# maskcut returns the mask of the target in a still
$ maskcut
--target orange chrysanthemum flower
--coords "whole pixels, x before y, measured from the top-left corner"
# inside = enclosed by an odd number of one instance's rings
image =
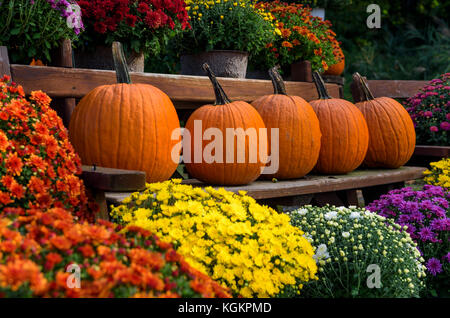
[[[282,44],[282,46],[287,48],[291,48],[293,47],[292,43],[291,43],[287,41],[283,41]]]
[[[0,189],[1,193],[0,204],[0,212],[9,206],[46,207],[65,207],[71,209],[73,213],[83,219],[93,220],[96,206],[87,200],[84,186],[76,174],[81,174],[81,161],[70,144],[67,132],[56,112],[49,107],[51,100],[46,94],[41,91],[32,92],[29,100],[26,99],[22,87],[10,81],[9,77],[3,77],[0,81],[0,91],[2,95],[0,102],[0,153]],[[70,180],[68,188],[63,191],[58,191],[57,181],[66,179]],[[94,211],[89,210],[92,206]],[[62,175],[57,174],[62,171]],[[27,198],[26,202],[22,198]]]
[[[22,160],[17,156],[17,153],[10,153],[6,159],[5,163],[6,163],[7,172],[12,175],[13,175],[17,176],[21,174],[22,170],[23,164]]]
[[[31,96],[30,99],[34,101],[36,101],[39,106],[49,106],[51,101],[51,99],[48,95],[43,92],[39,90],[40,91],[35,91],[31,92]]]

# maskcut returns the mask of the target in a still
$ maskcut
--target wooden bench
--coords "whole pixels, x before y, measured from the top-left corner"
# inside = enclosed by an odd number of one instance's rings
[[[402,167],[398,169],[383,169],[357,170],[345,175],[308,175],[304,178],[293,180],[287,180],[275,182],[263,180],[258,180],[249,185],[224,187],[225,189],[235,193],[241,190],[246,191],[248,195],[256,199],[261,203],[274,207],[278,205],[289,206],[296,206],[308,204],[313,204],[322,206],[328,203],[336,205],[362,205],[367,204],[378,198],[382,195],[395,188],[403,187],[406,181],[422,178],[425,168],[417,167]],[[121,204],[122,200],[132,194],[129,192],[106,192],[105,195],[108,203],[115,205]],[[183,180],[183,183],[201,187],[208,186],[195,179]],[[357,190],[360,190],[364,199],[364,203],[359,200]]]
[[[360,170],[344,176],[308,176],[303,179],[273,183],[269,181],[257,181],[249,186],[226,188],[232,191],[245,190],[252,196],[263,202],[274,204],[294,205],[311,203],[320,204],[330,203],[337,204],[357,204],[357,190],[361,189],[367,202],[392,188],[401,186],[407,181],[422,177],[423,168],[408,167],[395,170]],[[56,107],[67,126],[76,101],[97,86],[116,83],[114,71],[79,69],[72,68],[71,57],[71,46],[66,43],[61,50],[61,60],[66,61],[58,67],[45,67],[9,64],[8,53],[6,47],[0,47],[0,72],[10,75],[12,79],[22,85],[26,93],[36,90],[42,90],[57,101]],[[131,73],[132,82],[150,84],[162,89],[173,101],[181,120],[185,120],[191,112],[200,106],[214,101],[214,93],[207,77],[141,73]],[[107,218],[106,198],[112,203],[118,203],[131,192],[141,190],[145,182],[145,173],[141,172],[84,166],[82,177],[87,187],[91,189],[102,210],[101,217]],[[252,101],[259,96],[272,93],[272,82],[264,80],[220,78],[221,84],[232,100]],[[301,96],[308,101],[318,98],[314,84],[308,81],[286,81],[286,87],[288,94]],[[340,97],[341,86],[328,83],[327,88],[331,96]],[[201,187],[199,181],[184,181]]]

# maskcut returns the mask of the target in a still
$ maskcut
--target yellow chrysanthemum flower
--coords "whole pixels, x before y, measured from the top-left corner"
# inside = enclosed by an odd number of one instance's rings
[[[140,226],[159,236],[163,241],[173,243],[178,252],[183,255],[192,266],[209,275],[220,283],[230,287],[234,294],[246,297],[270,297],[282,292],[285,286],[290,286],[295,290],[300,290],[303,283],[316,278],[317,267],[313,258],[314,250],[299,228],[292,226],[287,215],[278,213],[269,207],[258,205],[256,201],[243,193],[235,194],[222,188],[216,189],[209,187],[202,189],[182,184],[177,180],[148,185],[145,192],[133,194],[125,205],[114,208],[111,213],[113,218],[123,225]],[[135,205],[138,198],[146,199],[141,205]]]

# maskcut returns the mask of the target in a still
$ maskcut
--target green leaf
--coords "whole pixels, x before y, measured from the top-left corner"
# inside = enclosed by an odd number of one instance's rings
[[[12,35],[18,35],[20,32],[21,28],[15,28],[11,30],[10,33]]]

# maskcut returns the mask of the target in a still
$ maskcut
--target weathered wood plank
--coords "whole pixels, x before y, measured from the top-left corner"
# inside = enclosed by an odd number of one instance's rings
[[[62,119],[65,127],[69,127],[70,118],[76,106],[76,102],[75,98],[55,98],[52,102],[51,106],[57,110],[58,114]],[[73,68],[72,47],[72,43],[70,39],[65,39],[61,41],[60,46],[54,59],[54,65],[67,68]]]
[[[64,39],[60,41],[60,46],[56,49],[55,50],[54,55],[52,58],[52,66],[61,67],[72,68],[73,66],[72,49],[72,43],[70,39]]]
[[[418,156],[427,156],[440,158],[449,157],[450,155],[450,146],[436,146],[420,145],[416,145],[415,150],[413,155]]]
[[[291,65],[291,80],[293,81],[308,82],[313,82],[311,63],[310,61],[300,61],[302,62],[298,62]]]
[[[145,172],[141,171],[126,170],[101,167],[86,166],[82,165],[82,178],[86,186],[92,189],[103,191],[135,191],[145,189],[145,184],[146,176]]]
[[[429,81],[398,80],[368,80],[368,84],[371,91],[375,97],[406,98],[413,96],[421,90]],[[353,81],[351,84],[351,89],[353,97],[355,103],[361,101],[361,97],[357,88],[357,84]]]
[[[9,60],[7,47],[3,46],[0,46],[0,77],[4,77],[2,76],[5,75],[11,76],[11,70]]]
[[[12,64],[11,70],[16,82],[20,83],[24,88],[26,92],[39,89],[44,91],[52,97],[68,97],[81,98],[94,88],[101,85],[112,84],[116,81],[115,72],[103,70],[71,69],[56,67],[41,67]],[[173,101],[186,103],[187,102],[209,103],[214,101],[214,93],[209,80],[206,76],[193,76],[146,73],[136,73],[131,73],[133,83],[142,83],[154,85],[164,91]],[[224,89],[232,100],[252,101],[265,94],[271,94],[273,90],[271,81],[263,80],[219,78]],[[300,96],[309,101],[319,98],[313,83],[297,82],[285,82],[288,94]],[[330,94],[335,97],[339,97],[339,86],[334,84],[326,84]]]
[[[331,75],[321,75],[325,83],[332,83],[336,84],[341,85],[343,86],[345,82],[345,78],[341,76]]]
[[[256,199],[267,199],[319,193],[339,191],[353,189],[358,189],[407,181],[422,178],[423,172],[427,169],[420,167],[403,167],[398,169],[357,170],[346,175],[324,176],[310,175],[302,179],[279,181],[276,183],[269,181],[259,180],[249,185],[239,186],[224,187],[225,189],[236,193],[241,190],[247,191],[247,194]],[[113,193],[107,192],[106,195],[107,200],[115,204],[119,203],[131,193]],[[185,180],[184,183],[191,184],[195,186],[206,186],[198,180],[192,179],[190,180]]]

